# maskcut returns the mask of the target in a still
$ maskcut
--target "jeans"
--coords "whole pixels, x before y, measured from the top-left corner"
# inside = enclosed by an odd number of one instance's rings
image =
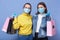
[[[38,38],[36,39],[34,36],[33,40],[44,40],[48,40],[48,37],[40,38]]]
[[[19,35],[19,40],[33,40],[33,35],[32,34],[30,35]]]
[[[38,40],[48,40],[48,37],[43,37],[45,38],[38,38]]]

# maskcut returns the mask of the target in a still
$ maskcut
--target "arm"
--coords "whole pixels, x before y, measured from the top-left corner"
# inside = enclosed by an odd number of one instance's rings
[[[13,29],[17,30],[18,28],[19,30],[19,26],[20,26],[18,21],[18,17],[16,17],[15,19],[14,17],[13,25]]]
[[[47,21],[51,21],[51,18],[49,13],[46,17],[47,17]]]
[[[51,18],[50,15],[47,15],[47,21],[51,21],[52,25],[52,28],[55,28],[54,25],[55,27],[54,22]]]

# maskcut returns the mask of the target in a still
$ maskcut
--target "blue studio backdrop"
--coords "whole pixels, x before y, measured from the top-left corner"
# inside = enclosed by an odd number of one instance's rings
[[[22,13],[23,9],[23,5],[26,3],[31,3],[32,7],[32,11],[31,14],[34,15],[36,13],[37,9],[37,4],[42,1],[43,2],[45,2],[47,6],[48,10],[51,14],[51,15],[55,21],[56,23],[55,27],[56,25],[56,35],[52,37],[49,37],[49,40],[60,40],[60,16],[59,18],[60,14],[60,7],[59,3],[60,5],[60,0],[0,0],[0,40],[17,40],[18,39],[18,35],[17,34],[11,35],[5,33],[1,31],[3,25],[7,17],[12,16],[12,14],[16,13],[18,15]]]

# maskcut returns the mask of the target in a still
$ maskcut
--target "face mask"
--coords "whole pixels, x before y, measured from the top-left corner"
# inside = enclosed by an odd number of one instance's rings
[[[40,8],[37,10],[41,13],[44,13],[45,9],[44,11],[44,8]]]
[[[24,12],[29,13],[30,11],[30,9],[26,8],[24,8]]]

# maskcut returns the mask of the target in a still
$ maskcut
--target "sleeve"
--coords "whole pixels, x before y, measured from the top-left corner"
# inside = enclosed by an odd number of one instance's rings
[[[35,21],[35,16],[33,14],[32,19],[32,29],[34,29]]]
[[[14,17],[13,25],[13,29],[17,30],[18,28],[19,30],[19,26],[20,26],[18,21],[18,17],[16,17],[15,19]]]
[[[51,18],[49,13],[46,17],[47,17],[47,21],[51,21]]]

